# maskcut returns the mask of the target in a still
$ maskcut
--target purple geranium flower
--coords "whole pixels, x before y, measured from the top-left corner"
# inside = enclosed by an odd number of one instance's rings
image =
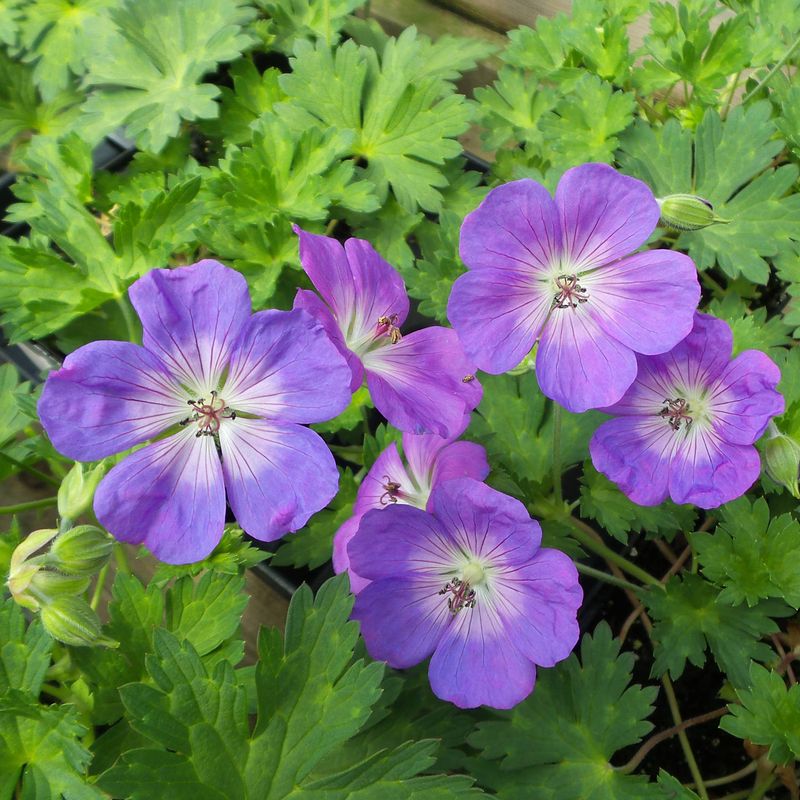
[[[153,270],[130,286],[130,297],[143,325],[143,348],[127,342],[99,341],[80,348],[67,357],[62,368],[49,376],[38,405],[40,419],[57,450],[80,461],[98,460],[172,431],[135,452],[112,469],[98,487],[93,507],[100,522],[120,540],[146,545],[161,561],[186,564],[205,557],[221,539],[225,516],[225,495],[242,528],[257,539],[272,540],[300,527],[336,494],[339,476],[332,455],[319,435],[299,424],[331,419],[349,403],[349,368],[317,322],[303,311],[264,311],[251,315],[247,283],[240,274],[214,261],[202,261],[186,268]]]
[[[490,473],[484,448],[476,443],[442,438],[434,434],[416,435],[405,433],[402,438],[403,449],[407,462],[407,467],[403,462],[394,441],[380,454],[360,485],[351,517],[342,525],[334,537],[333,548],[333,566],[337,574],[349,569],[351,591],[358,592],[369,583],[351,568],[347,547],[357,530],[364,514],[371,509],[383,509],[395,504],[407,504],[422,509],[427,509],[432,490],[439,484],[456,478],[467,477],[481,481]]]
[[[772,360],[761,351],[746,350],[731,361],[733,336],[728,323],[705,314],[696,314],[692,332],[668,354],[638,358],[638,377],[619,402],[604,410],[617,417],[600,425],[589,444],[594,467],[618,484],[629,498],[642,506],[656,505],[670,496],[675,503],[689,503],[705,508],[717,507],[743,494],[760,475],[760,458],[753,443],[763,434],[771,418],[784,412],[784,399],[775,389],[781,373]]]
[[[300,242],[300,256],[304,269],[323,299],[308,290],[298,290],[294,305],[311,313],[322,323],[334,343],[348,360],[352,371],[351,391],[356,391],[365,377],[375,407],[398,429],[418,434],[435,433],[444,437],[454,436],[467,413],[477,406],[481,397],[481,386],[473,376],[474,366],[467,361],[455,330],[432,326],[403,336],[399,331],[409,311],[409,301],[401,276],[365,241],[351,237],[343,246],[335,239],[306,232],[295,226]]]
[[[627,255],[644,243],[659,221],[659,206],[646,185],[603,164],[587,164],[568,170],[559,182],[554,200],[543,186],[528,178],[494,188],[476,210],[467,215],[461,230],[460,255],[470,271],[455,280],[447,312],[468,353],[480,369],[497,374],[513,368],[526,356],[540,336],[535,368],[542,392],[574,413],[612,404],[619,399],[636,376],[636,353],[655,354],[668,351],[690,332],[700,290],[692,260],[672,250],[654,250]]]
[[[541,530],[520,502],[470,478],[460,478],[437,485],[430,498],[431,513],[401,504],[367,512],[347,549],[355,571],[372,582],[356,595],[353,617],[358,620],[370,655],[400,669],[409,667],[432,655],[428,673],[434,694],[465,709],[482,705],[510,709],[533,690],[537,665],[549,667],[568,656],[579,636],[576,614],[583,596],[572,560],[558,550],[540,549]]]

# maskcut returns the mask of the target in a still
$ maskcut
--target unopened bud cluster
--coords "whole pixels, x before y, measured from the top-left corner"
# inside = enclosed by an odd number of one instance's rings
[[[40,614],[45,629],[56,639],[66,644],[77,646],[114,645],[114,642],[102,636],[100,620],[83,596],[90,584],[92,578],[107,562],[111,554],[112,540],[104,531],[92,525],[82,525],[60,532],[54,528],[34,531],[16,548],[11,558],[7,586],[14,600],[20,605]]]

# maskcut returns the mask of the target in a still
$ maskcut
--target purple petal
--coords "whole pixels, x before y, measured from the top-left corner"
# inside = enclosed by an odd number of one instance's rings
[[[395,325],[402,325],[408,313],[409,302],[404,283],[398,272],[381,257],[367,241],[351,238],[343,246],[335,239],[308,233],[294,226],[300,238],[300,258],[305,271],[332,311],[337,324],[342,331],[350,349],[355,351],[374,338],[379,318],[396,316]]]
[[[38,415],[55,448],[70,458],[83,461],[93,461],[127,449],[156,435],[188,416],[187,397],[160,361],[143,348],[126,342],[97,341],[80,348],[66,358],[61,369],[49,375],[38,404]]]
[[[329,308],[325,304],[313,291],[298,289],[294,301],[293,308],[303,310],[315,318],[322,326],[331,341],[345,358],[351,370],[350,392],[354,392],[362,385],[364,373],[360,358],[348,348],[337,322]]]
[[[675,451],[670,468],[669,489],[673,501],[677,503],[688,503],[704,508],[714,508],[735,499],[745,493],[759,477],[761,466],[758,451],[751,445],[732,444],[721,440],[711,431],[701,430],[699,426],[693,426]]]
[[[420,502],[414,485],[400,457],[396,444],[392,442],[378,457],[364,478],[358,490],[353,510],[359,517],[371,509],[381,509],[392,503],[387,494],[386,485],[390,482],[399,484],[400,488],[397,497],[397,502],[412,505],[423,509],[427,500],[427,496]]]
[[[405,668],[415,665],[430,655],[439,642],[451,619],[446,600],[437,594],[443,583],[431,578],[415,578],[402,576],[375,581],[364,588],[357,594],[351,617],[360,623],[362,635],[371,658],[387,661],[394,668]]]
[[[461,708],[473,708],[483,705],[501,709],[511,708],[530,694],[534,687],[536,672],[534,664],[520,652],[502,622],[492,608],[479,600],[475,607],[464,609],[456,615],[435,650],[429,666],[429,675],[432,691],[440,698],[451,702]]]
[[[709,399],[715,433],[728,442],[739,444],[752,444],[763,434],[771,418],[783,413],[785,405],[783,396],[774,389],[781,378],[779,367],[761,351],[749,350],[743,352],[733,360],[710,390]]]
[[[238,418],[224,421],[220,428],[223,469],[229,504],[238,522],[248,534],[262,541],[273,541],[286,533],[300,529],[313,514],[325,507],[335,495],[338,488],[338,473],[334,459],[321,437],[313,431],[296,424],[264,420]]]
[[[634,255],[581,277],[581,284],[588,292],[587,312],[593,317],[604,332],[635,352],[649,354],[664,353],[688,335],[693,326],[695,310],[700,297],[700,289],[693,261],[683,254],[667,250],[654,250]]]
[[[408,574],[434,576],[440,583],[437,590],[442,588],[458,559],[457,545],[435,517],[415,507],[397,504],[378,510],[370,510],[362,518],[357,532],[347,545],[351,568],[366,579],[373,580],[400,577]]]
[[[650,416],[658,414],[664,406],[665,399],[670,397],[674,392],[674,382],[664,357],[652,357],[638,355],[637,360],[638,369],[636,379],[618,402],[601,410],[607,413],[617,415]]]
[[[159,560],[173,564],[191,563],[205,558],[216,546],[222,535],[225,516],[225,496],[219,459],[212,437],[196,437],[193,427],[146,446],[126,458],[112,469],[100,483],[94,498],[94,511],[101,524],[118,539],[129,543],[145,545]]]
[[[627,347],[604,333],[582,305],[576,308],[556,308],[544,328],[536,358],[536,374],[543,393],[574,413],[611,405],[620,399],[636,377],[637,363],[634,353]]]
[[[545,187],[529,178],[504,184],[491,190],[479,206],[464,218],[460,234],[460,257],[470,270],[488,269],[532,274],[548,271],[553,263],[557,263],[561,252],[561,232],[556,205]]]
[[[552,666],[567,657],[575,646],[579,636],[577,613],[583,597],[576,568],[569,557],[557,550],[540,549],[530,563],[507,574],[500,574],[491,586],[491,600],[509,635],[523,655],[539,666]]]
[[[363,361],[367,376],[367,383],[374,405],[392,425],[401,430],[419,434],[432,432],[447,438],[462,428],[465,413],[476,407],[480,400],[482,390],[478,381],[474,379],[464,383],[464,377],[473,372],[464,354],[455,331],[439,327],[431,327],[408,334],[396,343],[383,346],[366,354]]]
[[[495,567],[529,562],[541,541],[541,529],[539,523],[532,519],[521,502],[471,478],[461,478],[439,484],[434,490],[429,501],[429,508],[443,528],[460,547],[463,552],[471,556],[490,560]]]
[[[201,397],[216,388],[237,339],[250,315],[250,301],[247,284],[243,276],[215,261],[205,260],[187,267],[152,270],[134,283],[129,290],[129,296],[142,322],[144,347],[157,355],[179,380]]]
[[[570,263],[570,272],[578,272],[612,262],[632,252],[645,242],[656,226],[661,212],[650,189],[641,181],[623,175],[605,164],[585,164],[566,171],[557,186],[555,201],[559,211],[564,243],[564,263]]]
[[[353,516],[342,525],[334,536],[332,561],[334,572],[338,574],[348,571],[351,593],[356,594],[372,582],[358,575],[351,566],[347,548],[350,541],[356,533],[361,520],[361,516]]]
[[[590,441],[590,452],[592,461],[596,469],[618,485],[621,490],[635,503],[645,506],[657,505],[665,500],[669,493],[670,460],[677,441],[676,434],[662,418],[656,416],[651,418],[621,417],[604,422],[597,430]]]
[[[454,283],[448,303],[448,318],[457,332],[467,353],[480,369],[493,374],[499,374],[515,367],[531,350],[551,308],[554,295],[548,284],[518,270],[485,268],[461,275]]]
[[[233,354],[227,379],[221,395],[225,402],[238,412],[244,412],[289,422],[319,422],[333,418],[348,405],[351,395],[349,388],[351,374],[346,362],[318,322],[303,310],[286,311],[268,310],[253,315],[244,329]]]

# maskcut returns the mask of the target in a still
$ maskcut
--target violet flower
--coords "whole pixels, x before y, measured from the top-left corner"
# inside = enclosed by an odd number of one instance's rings
[[[347,359],[352,371],[351,390],[355,391],[362,383],[364,376],[374,405],[392,425],[401,430],[419,434],[434,433],[444,437],[453,436],[467,413],[480,403],[482,389],[473,374],[475,368],[467,361],[455,330],[432,326],[403,336],[401,329],[409,310],[409,302],[403,281],[397,271],[381,258],[367,241],[351,238],[343,246],[335,239],[306,232],[295,226],[300,242],[300,257],[303,267],[322,298],[307,290],[298,290],[294,305],[311,313],[322,323],[333,342]]]
[[[349,401],[349,369],[318,323],[303,311],[264,311],[251,315],[247,283],[240,274],[214,261],[203,261],[188,267],[150,272],[131,285],[129,295],[143,325],[143,348],[128,342],[98,341],[80,348],[66,358],[63,367],[49,376],[38,405],[41,421],[57,450],[79,461],[95,461],[155,438],[115,466],[99,484],[93,506],[98,519],[117,539],[146,546],[160,559],[169,563],[190,563],[208,555],[222,536],[226,510],[225,497],[244,530],[258,539],[272,540],[305,524],[309,517],[328,503],[338,489],[338,474],[332,455],[318,434],[299,424],[328,420],[344,409]]]
[[[363,515],[371,509],[383,509],[396,504],[411,505],[421,509],[427,509],[432,490],[442,482],[465,476],[481,481],[490,473],[484,448],[476,443],[442,438],[434,434],[416,435],[405,433],[401,439],[407,466],[400,457],[397,445],[393,442],[380,454],[360,485],[353,509],[353,515],[338,529],[333,542],[333,567],[337,574],[348,569],[351,589],[355,594],[370,582],[356,573],[350,564],[347,547],[358,528]]]
[[[429,677],[434,694],[465,709],[484,705],[508,709],[523,700],[533,689],[537,665],[550,666],[567,657],[578,639],[576,615],[583,596],[572,560],[558,550],[540,549],[541,530],[520,502],[470,478],[460,478],[437,485],[430,498],[431,513],[401,504],[367,512],[347,549],[354,570],[372,582],[357,594],[352,618],[358,619],[369,654],[397,668],[408,668],[430,656]]]
[[[697,313],[691,334],[668,353],[656,356],[639,356],[638,377],[619,402],[604,411],[617,416],[599,426],[589,445],[594,466],[612,480],[634,502],[646,506],[659,504],[669,496],[677,503],[689,503],[708,509],[740,497],[754,482],[760,474],[760,457],[753,444],[764,432],[771,418],[784,412],[784,398],[774,389],[781,378],[779,368],[761,351],[746,350],[731,361],[733,336],[727,323],[711,316]]]
[[[539,339],[535,371],[543,393],[574,413],[612,404],[620,398],[636,376],[636,353],[655,354],[666,352],[688,334],[701,292],[692,260],[672,250],[654,250],[627,255],[644,243],[659,220],[659,207],[648,186],[603,164],[587,164],[568,170],[559,181],[554,200],[543,186],[528,178],[493,188],[478,208],[467,216],[461,229],[460,256],[470,271],[455,280],[447,311],[467,353],[482,370],[497,374],[514,368],[528,353]]]

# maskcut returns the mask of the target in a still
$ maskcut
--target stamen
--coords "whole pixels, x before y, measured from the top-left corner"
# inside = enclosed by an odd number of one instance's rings
[[[389,336],[391,343],[395,344],[403,337],[397,324],[399,317],[396,313],[388,316],[384,315],[379,317],[378,320],[376,335],[379,336],[385,335]]]
[[[555,308],[577,308],[579,304],[589,302],[588,291],[579,284],[577,275],[560,274],[555,280],[556,286],[559,290],[554,297],[552,307]]]
[[[218,434],[222,419],[236,419],[236,412],[228,407],[222,399],[217,397],[218,393],[215,389],[211,394],[211,401],[207,403],[203,397],[196,400],[188,400],[187,404],[193,408],[193,414],[180,422],[181,427],[196,421],[198,429],[195,435],[198,438],[202,436],[213,436]]]
[[[391,480],[388,475],[383,475],[385,482],[383,485],[385,491],[379,499],[379,502],[383,507],[391,503],[397,503],[397,496],[400,490],[400,483]]]
[[[675,431],[680,430],[682,423],[685,422],[686,430],[690,429],[693,422],[693,418],[690,414],[690,410],[688,402],[683,398],[679,398],[673,399],[664,399],[665,407],[657,414],[663,418],[668,419],[670,427]]]
[[[448,608],[453,615],[455,615],[464,608],[474,608],[476,601],[476,594],[468,582],[455,577],[448,581],[443,589],[439,591],[439,595],[453,594],[448,599]]]

